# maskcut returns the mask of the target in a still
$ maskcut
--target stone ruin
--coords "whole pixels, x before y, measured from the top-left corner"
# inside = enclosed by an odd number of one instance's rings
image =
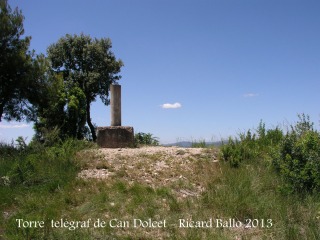
[[[127,126],[121,126],[121,85],[110,85],[111,97],[111,126],[101,127],[97,127],[97,143],[99,147],[104,148],[119,148],[134,147],[134,131],[133,127]]]

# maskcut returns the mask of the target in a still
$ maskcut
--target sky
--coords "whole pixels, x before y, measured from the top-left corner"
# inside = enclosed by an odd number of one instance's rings
[[[258,126],[262,119],[268,128],[291,125],[298,120],[297,114],[303,113],[308,114],[318,129],[320,117],[320,1],[316,0],[137,0],[76,0],[47,0],[8,0],[12,8],[18,6],[25,17],[24,26],[26,36],[32,36],[30,48],[45,55],[48,46],[67,34],[86,34],[94,38],[110,38],[112,42],[112,50],[117,58],[125,62],[120,74],[122,78],[119,82],[122,86],[122,126],[134,126],[135,132],[151,133],[163,143],[172,143],[178,141],[217,141]],[[33,134],[32,123],[20,122],[0,122],[0,140],[9,142],[19,136],[31,139]],[[92,121],[99,126],[110,126],[110,106],[104,106],[99,98],[92,105]]]

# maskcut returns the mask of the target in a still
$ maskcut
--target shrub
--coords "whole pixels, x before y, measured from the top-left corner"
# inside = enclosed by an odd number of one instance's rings
[[[1,160],[5,158],[16,154],[19,151],[14,147],[14,143],[13,142],[10,144],[5,143],[1,142],[0,143],[0,158]]]
[[[303,115],[299,115],[300,121],[295,126],[291,126],[291,131],[287,133],[282,142],[278,153],[274,155],[273,164],[283,178],[284,178],[288,185],[286,186],[289,191],[296,191],[301,192],[316,191],[320,190],[320,133],[313,129],[313,123],[310,123],[309,117]]]
[[[313,127],[314,124],[310,121],[309,115],[301,114],[298,121],[295,125],[291,125],[289,131],[284,135],[281,129],[277,127],[274,129],[266,130],[262,121],[254,134],[250,130],[245,133],[240,134],[238,139],[229,138],[228,143],[223,145],[221,149],[222,159],[229,162],[231,167],[239,167],[241,162],[251,160],[272,158],[272,163],[277,171],[287,184],[281,189],[291,192],[305,192],[320,191],[320,134]]]
[[[251,154],[250,150],[243,141],[239,141],[238,139],[233,139],[230,137],[227,144],[225,145],[223,144],[221,148],[222,157],[224,160],[229,162],[231,167],[239,167],[241,162],[245,159],[246,159],[250,158]]]
[[[61,185],[69,179],[75,177],[78,167],[74,159],[74,154],[78,151],[87,147],[92,147],[91,143],[84,141],[72,139],[69,139],[50,147],[47,147],[42,144],[37,144],[34,142],[28,146],[24,144],[20,143],[17,148],[18,148],[16,153],[2,159],[1,166],[5,168],[5,170],[0,172],[3,176],[7,176],[10,181],[10,185],[13,187],[20,185],[28,187],[33,186],[38,186],[51,187],[54,182],[56,186]],[[18,151],[23,145],[23,151]]]
[[[227,144],[223,144],[221,148],[221,153],[224,160],[229,162],[232,167],[239,167],[241,162],[245,160],[253,160],[259,158],[263,158],[271,154],[271,153],[280,143],[283,137],[283,133],[278,127],[274,129],[266,130],[264,122],[260,122],[259,126],[254,134],[250,129],[245,133],[239,134],[239,138],[234,139],[230,137]]]
[[[200,141],[192,141],[191,147],[194,148],[206,148],[207,146],[206,141],[203,139],[198,140]]]
[[[135,135],[135,144],[137,145],[141,144],[142,145],[151,145],[155,146],[159,145],[159,142],[157,137],[153,137],[151,133],[146,133],[140,132],[136,134]]]

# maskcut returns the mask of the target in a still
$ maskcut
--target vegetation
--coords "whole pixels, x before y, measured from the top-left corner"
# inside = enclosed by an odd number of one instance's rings
[[[198,141],[192,141],[191,146],[193,148],[203,148],[207,147],[206,141],[203,139],[202,139]]]
[[[13,12],[6,0],[0,0],[0,120],[20,120],[25,119],[35,121],[36,136],[28,145],[21,136],[16,140],[16,144],[0,144],[0,239],[291,239],[320,239],[320,135],[307,115],[299,115],[299,121],[286,131],[279,128],[267,129],[262,121],[256,130],[249,130],[223,144],[220,150],[222,162],[216,160],[217,149],[207,146],[205,141],[193,142],[195,154],[190,154],[188,149],[178,149],[170,155],[160,152],[150,154],[146,152],[136,156],[121,155],[122,150],[115,155],[116,160],[122,164],[117,167],[111,165],[112,158],[107,160],[92,144],[82,139],[95,140],[95,127],[90,115],[90,105],[99,95],[105,105],[109,103],[108,96],[109,86],[120,79],[119,73],[123,63],[112,54],[110,38],[92,39],[86,35],[67,35],[48,48],[48,58],[29,51],[30,37],[24,37],[23,14],[16,8]],[[167,221],[166,227],[133,227],[125,224],[135,219]],[[137,145],[158,145],[160,141],[150,133],[136,133],[135,140]],[[180,219],[208,224],[212,221],[212,227],[178,227]],[[102,173],[109,181],[93,178],[84,178],[79,174],[89,170]],[[229,219],[236,222],[241,226],[230,226]],[[85,222],[92,221],[90,227]],[[109,224],[113,218],[113,227]],[[222,224],[216,223],[221,218]]]
[[[319,192],[320,188],[320,133],[313,128],[313,124],[307,115],[299,115],[299,120],[295,125],[291,125],[289,131],[285,133],[277,127],[266,131],[265,126],[261,121],[256,133],[252,134],[250,130],[245,134],[240,134],[240,139],[234,139],[230,138],[228,144],[223,145],[221,151],[222,157],[225,161],[229,162],[232,167],[239,167],[241,163],[251,161],[255,162],[260,161],[264,161],[272,159],[272,165],[286,184],[282,189],[290,192],[295,191],[298,193],[313,192]]]
[[[277,127],[273,129],[266,130],[265,124],[261,121],[256,131],[249,130],[245,133],[239,134],[239,138],[234,138],[230,137],[227,144],[223,143],[221,150],[222,157],[225,161],[229,162],[232,167],[239,167],[241,162],[250,160],[252,161],[261,159],[268,158],[272,152],[278,148],[280,143],[283,138],[283,133],[281,129]]]
[[[48,102],[43,111],[40,112],[41,121],[38,125],[48,128],[58,126],[67,136],[81,139],[87,135],[86,123],[89,127],[89,131],[93,141],[96,141],[95,127],[91,120],[90,109],[91,103],[99,96],[105,105],[109,105],[109,92],[110,84],[114,83],[122,77],[118,75],[123,64],[121,60],[117,60],[111,49],[112,46],[110,38],[94,39],[87,35],[70,35],[68,34],[64,37],[60,38],[57,42],[48,47],[48,57],[50,65],[50,69],[55,77],[54,81],[57,88],[53,91],[58,92],[57,99],[48,98]],[[58,120],[56,122],[52,121],[52,114],[61,116],[64,121]]]
[[[147,133],[139,132],[140,133],[136,133],[134,137],[135,139],[135,144],[138,145],[148,145],[155,146],[159,145],[159,142],[157,137],[152,136],[152,134],[151,133]]]
[[[13,120],[19,121],[24,119],[35,121],[36,139],[44,142],[47,133],[57,128],[61,139],[71,138],[96,140],[95,126],[90,115],[90,105],[99,96],[105,105],[109,105],[109,92],[110,84],[116,83],[121,77],[119,73],[123,63],[117,59],[111,50],[112,46],[110,38],[94,39],[87,35],[67,35],[48,47],[48,56],[41,55],[35,55],[34,51],[29,51],[31,37],[23,37],[24,33],[22,12],[16,9],[12,12],[7,0],[0,0],[0,17],[1,21],[0,30],[0,119]]]
[[[87,142],[70,139],[50,147],[46,147],[42,144],[36,142],[32,142],[27,146],[23,139],[19,138],[17,141],[17,146],[5,144],[1,144],[0,149],[0,210],[1,214],[0,219],[0,225],[5,227],[7,237],[11,239],[33,239],[30,234],[28,229],[17,234],[15,232],[19,231],[14,224],[14,219],[24,216],[39,218],[40,216],[46,218],[45,214],[49,214],[58,209],[58,201],[54,204],[55,198],[52,197],[58,195],[60,191],[70,185],[70,182],[74,180],[79,169],[79,165],[75,161],[74,157],[77,152],[92,145]],[[0,227],[0,236],[2,239],[4,228]],[[45,205],[44,212],[39,209]],[[12,214],[15,218],[10,218]]]
[[[169,155],[159,152],[152,154],[133,156],[117,155],[117,161],[130,162],[137,161],[132,169],[130,164],[118,169],[110,163],[96,150],[79,151],[84,148],[88,149],[88,142],[74,140],[70,139],[48,147],[34,142],[26,145],[20,137],[16,146],[3,144],[0,148],[1,153],[0,170],[0,203],[0,236],[7,239],[162,239],[320,239],[320,200],[319,192],[313,191],[305,192],[303,196],[293,191],[286,191],[285,185],[290,182],[275,165],[271,145],[262,143],[256,132],[253,143],[258,147],[253,158],[242,159],[236,168],[228,161],[212,162],[212,155],[218,150],[214,148],[199,149],[200,154],[189,155],[187,149],[177,149],[175,154]],[[141,219],[167,220],[167,228],[134,228],[134,226],[113,228],[108,225],[111,218],[131,222],[134,218]],[[107,221],[106,227],[86,228],[52,227],[51,221],[86,221],[90,218],[92,222]],[[89,169],[112,172],[107,181],[91,178],[87,179],[77,178],[79,171]],[[206,221],[213,220],[213,228],[177,228],[179,219]],[[257,224],[249,228],[239,227],[216,227],[216,219],[234,219],[244,224],[254,219]],[[44,221],[44,228],[18,228],[16,219]],[[282,144],[286,142],[286,135],[283,135],[281,141],[275,145],[278,151],[282,152]],[[154,180],[145,181],[140,176],[146,176],[146,172],[150,176],[154,176]],[[157,170],[157,175],[153,172],[149,174],[153,165]],[[239,140],[236,146],[242,146]],[[163,166],[162,171],[158,166]],[[170,166],[170,171],[166,166]]]
[[[38,59],[41,63],[41,56],[35,57],[33,52],[29,51],[30,39],[32,38],[28,36],[23,37],[24,31],[23,22],[24,18],[21,12],[16,8],[13,12],[7,0],[0,0],[0,82],[0,122],[3,118],[9,120],[21,120],[25,118],[32,119],[32,104],[39,99],[38,92],[40,86],[39,79],[40,74],[39,70]]]
[[[308,116],[301,115],[300,120],[295,126],[291,126],[291,131],[286,134],[280,145],[279,151],[277,151],[273,158],[273,164],[279,173],[286,181],[287,190],[292,191],[296,191],[300,193],[304,193],[307,191],[312,192],[319,192],[320,188],[320,133],[313,128],[313,123],[311,123]]]

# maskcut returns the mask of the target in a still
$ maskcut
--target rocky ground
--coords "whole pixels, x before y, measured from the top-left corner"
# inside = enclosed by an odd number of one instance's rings
[[[90,179],[98,179],[103,181],[107,181],[115,178],[124,180],[131,184],[135,182],[146,184],[153,188],[164,186],[174,188],[179,197],[198,196],[204,189],[201,178],[202,174],[195,174],[206,170],[208,163],[216,165],[218,162],[218,150],[211,148],[191,148],[171,147],[153,146],[155,147],[123,148],[113,149],[109,148],[87,151],[79,153],[79,157],[85,162],[83,169],[78,176],[79,178]]]

